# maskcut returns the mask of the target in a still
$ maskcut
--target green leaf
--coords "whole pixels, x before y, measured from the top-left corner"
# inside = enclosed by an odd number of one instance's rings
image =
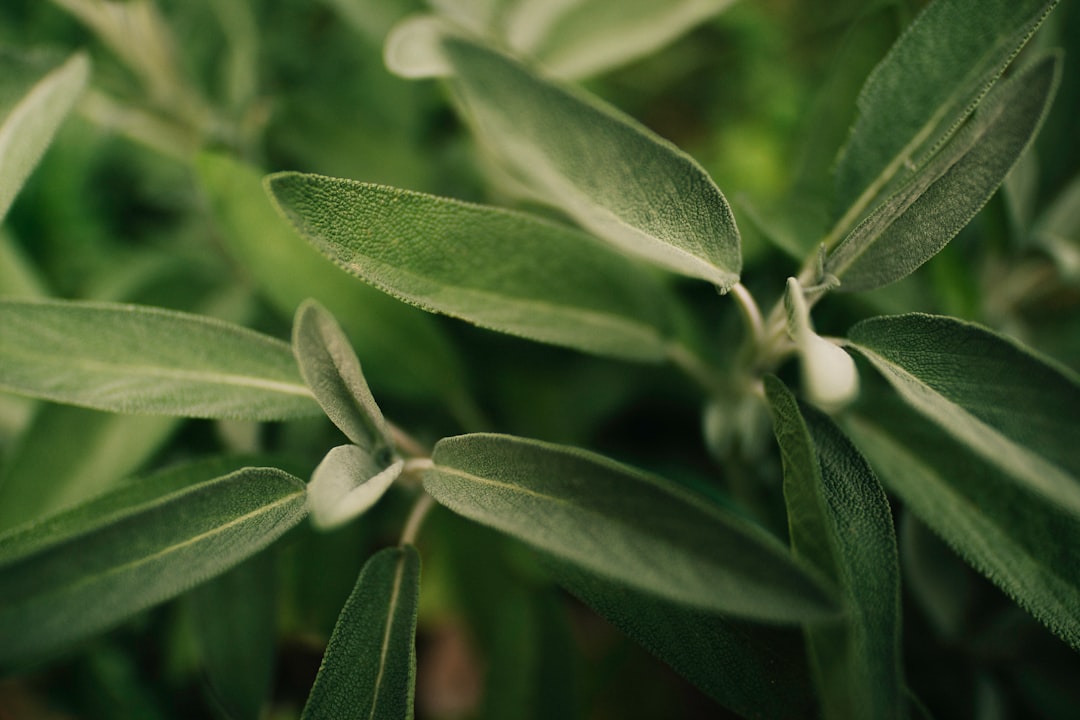
[[[362,351],[366,376],[377,388],[405,396],[447,397],[466,385],[461,363],[449,341],[431,317],[356,280],[317,251],[291,228],[275,209],[263,187],[263,173],[224,154],[204,153],[197,158],[196,167],[228,250],[283,317],[292,318],[299,304],[306,298],[315,298],[330,310]]]
[[[795,719],[815,716],[816,708],[801,640],[797,631],[740,621],[666,600],[584,570],[569,563],[551,559],[549,564],[557,580],[573,594],[720,704],[746,717]]]
[[[332,315],[316,302],[308,299],[297,310],[293,328],[292,348],[302,377],[327,415],[355,445],[373,456],[392,450],[393,444],[390,429],[373,397],[362,372],[359,361],[347,337]]]
[[[833,250],[824,269],[842,279],[841,291],[859,291],[882,287],[908,275],[940,251],[983,207],[1037,134],[1053,97],[1059,78],[1059,56],[1050,54],[999,86],[981,103],[973,118],[897,192],[882,203]]]
[[[387,464],[363,449],[354,445],[344,445],[332,449],[315,470],[308,487],[309,501],[313,522],[322,529],[329,529],[339,526],[364,513],[378,501],[403,470],[404,462],[400,460]]]
[[[845,626],[827,625],[808,626],[807,634],[826,717],[904,718],[905,691],[901,667],[900,626],[900,571],[891,510],[883,490],[864,459],[828,417],[810,407],[799,405],[789,390],[775,377],[766,378],[766,389],[784,465],[784,488],[793,553],[811,562],[843,589],[850,612]]]
[[[375,720],[400,720],[413,718],[413,696],[415,681],[415,635],[419,590],[420,560],[415,548],[409,545],[381,550],[367,561],[339,617],[302,716],[304,720],[342,720],[356,718]]]
[[[435,499],[455,512],[516,537],[548,553],[600,575],[669,600],[710,611],[785,622],[835,617],[838,611],[830,589],[796,563],[776,539],[758,527],[670,483],[595,454],[563,446],[501,435],[475,434],[443,439],[434,447],[434,467],[425,474],[425,487]]]
[[[87,85],[90,73],[90,62],[86,55],[77,53],[56,69],[46,75],[18,102],[9,108],[0,106],[0,197],[0,221],[5,216],[13,200],[51,142],[61,123],[72,109]]]
[[[65,534],[70,527],[65,521],[59,541],[45,540],[35,525],[0,538],[0,622],[0,664],[21,663],[59,649],[102,630],[143,609],[170,598],[223,571],[264,548],[305,516],[304,483],[282,471],[269,468],[249,468],[175,492],[117,513],[113,507],[105,507],[97,524],[81,526],[76,534]]]
[[[455,84],[481,141],[490,147],[546,201],[568,213],[590,231],[624,250],[677,273],[707,280],[726,292],[737,282],[742,265],[739,233],[727,202],[709,176],[692,158],[613,108],[588,95],[562,87],[535,74],[503,55],[449,34],[443,39],[443,50],[456,73]]]
[[[870,75],[857,100],[859,115],[836,168],[837,208],[865,207],[892,181],[925,162],[960,126],[1057,3],[1045,0],[939,0],[929,4]]]
[[[1080,453],[1080,424],[1075,420],[1080,401],[1080,383],[1073,374],[1048,362],[1014,341],[979,326],[947,317],[914,314],[874,318],[855,325],[849,333],[853,345],[889,382],[903,400],[946,433],[1023,486],[1080,518]]]
[[[116,412],[262,420],[314,415],[319,411],[308,389],[301,382],[288,344],[234,325],[200,316],[141,306],[108,303],[4,299],[0,301],[0,325],[6,330],[0,338],[0,389],[54,401]]]
[[[533,339],[627,359],[657,361],[665,358],[669,331],[668,300],[656,278],[641,267],[580,232],[530,216],[387,187],[312,175],[284,173],[270,176],[268,187],[288,218],[317,248],[345,269],[397,298],[428,310],[455,316],[485,327]]]

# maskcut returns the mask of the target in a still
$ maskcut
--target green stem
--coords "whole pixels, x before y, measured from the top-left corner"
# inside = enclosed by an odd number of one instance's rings
[[[399,545],[414,545],[424,520],[431,509],[435,505],[433,498],[425,492],[418,499],[414,505],[405,525]]]

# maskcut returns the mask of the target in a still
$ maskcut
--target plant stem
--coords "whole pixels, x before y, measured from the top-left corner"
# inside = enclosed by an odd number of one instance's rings
[[[420,443],[394,423],[388,421],[389,426],[392,438],[397,449],[406,454],[415,458],[426,458],[430,457],[430,451]]]
[[[433,498],[425,492],[418,499],[414,505],[407,521],[400,540],[400,545],[414,545],[424,519],[434,504]]]
[[[745,286],[741,282],[735,284],[730,291],[737,301],[748,326],[752,342],[754,347],[760,347],[763,340],[764,326],[762,314],[754,298]]]

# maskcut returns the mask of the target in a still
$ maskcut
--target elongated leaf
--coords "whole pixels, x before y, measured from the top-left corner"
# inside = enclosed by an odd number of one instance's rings
[[[380,550],[367,561],[339,617],[302,716],[304,720],[344,720],[358,718],[369,720],[399,720],[412,718],[415,677],[415,631],[418,605],[420,564],[419,556],[413,547],[408,545]]]
[[[535,75],[506,56],[450,35],[443,39],[443,50],[456,73],[455,82],[482,142],[496,150],[497,155],[544,197],[591,231],[619,247],[674,272],[707,280],[725,291],[737,282],[741,268],[740,238],[729,206],[717,187],[696,161],[622,114],[592,97],[566,89]]]
[[[666,312],[668,299],[655,279],[645,270],[582,233],[529,216],[392,188],[312,175],[285,173],[269,177],[269,188],[285,214],[316,247],[348,271],[404,301],[511,334],[627,359],[657,361],[666,356],[669,320]]]
[[[908,404],[943,430],[1027,489],[1055,503],[1075,517],[1080,517],[1080,453],[1080,424],[1076,420],[1076,408],[1080,406],[1080,381],[1072,374],[1049,363],[1013,341],[976,325],[945,317],[915,314],[876,318],[859,323],[848,332],[855,349],[869,360]]]
[[[332,315],[316,302],[308,300],[298,309],[293,328],[293,351],[302,376],[326,414],[353,443],[372,456],[390,451],[394,446],[389,427],[375,401],[364,377],[357,357],[344,333]]]
[[[366,376],[378,389],[412,397],[444,397],[457,394],[465,386],[464,373],[454,348],[431,317],[361,283],[319,253],[282,219],[262,186],[263,173],[226,155],[205,153],[196,160],[198,174],[222,231],[222,237],[228,248],[269,301],[285,318],[292,318],[299,304],[306,298],[315,298],[330,310],[362,351]]]
[[[858,98],[859,115],[837,167],[838,206],[842,211],[858,202],[861,195],[868,201],[908,167],[917,167],[956,130],[1057,3],[1053,0],[936,0],[912,24],[869,77]]]
[[[1057,86],[1060,64],[1056,55],[1048,56],[1003,84],[984,100],[972,120],[899,190],[880,205],[834,249],[826,264],[826,271],[842,279],[841,291],[867,290],[883,286],[907,276],[943,248],[986,203],[1037,134]]]
[[[108,303],[4,300],[0,300],[0,389],[65,403],[118,412],[267,420],[318,414],[318,407],[300,379],[288,345],[270,337],[206,317],[146,307]]]
[[[34,529],[5,536],[0,544],[0,617],[0,665],[21,662],[55,650],[115,624],[127,616],[172,597],[256,553],[302,519],[305,513],[304,483],[278,469],[250,468],[179,491],[131,510],[119,517],[107,515],[103,523],[43,548]]]
[[[786,622],[835,617],[838,609],[828,588],[798,565],[774,538],[755,526],[678,487],[598,455],[571,448],[507,436],[479,434],[442,439],[433,453],[434,468],[425,475],[425,487],[439,502],[462,515],[522,539],[533,546],[587,570],[669,600],[712,611]]]
[[[816,707],[799,631],[736,620],[669,601],[605,578],[564,561],[548,560],[556,579],[572,593],[719,703],[747,717],[797,719],[815,716]]]
[[[63,120],[71,110],[86,86],[90,73],[90,61],[81,53],[73,56],[62,65],[45,76],[16,104],[9,108],[0,107],[3,122],[0,126],[0,221],[5,216],[14,198],[48,146]]]
[[[784,486],[793,552],[811,562],[843,588],[850,611],[846,626],[808,626],[807,635],[818,676],[819,692],[827,717],[889,718],[906,716],[904,684],[901,670],[899,561],[890,507],[881,486],[861,455],[827,417],[809,407],[801,407],[778,379],[769,377],[765,383],[784,466]]]
[[[309,500],[313,522],[320,527],[328,529],[341,525],[365,512],[378,501],[402,471],[405,463],[401,460],[388,464],[379,461],[368,452],[354,445],[343,445],[331,450],[316,469],[308,486]]]

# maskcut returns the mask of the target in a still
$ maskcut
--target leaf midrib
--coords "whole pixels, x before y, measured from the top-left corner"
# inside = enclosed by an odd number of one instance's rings
[[[368,720],[374,720],[379,702],[381,688],[388,660],[390,643],[394,622],[394,618],[399,600],[404,574],[404,570],[407,559],[406,552],[400,550],[396,566],[392,589],[387,611],[387,620],[379,655],[379,666],[373,689],[372,702]]]

